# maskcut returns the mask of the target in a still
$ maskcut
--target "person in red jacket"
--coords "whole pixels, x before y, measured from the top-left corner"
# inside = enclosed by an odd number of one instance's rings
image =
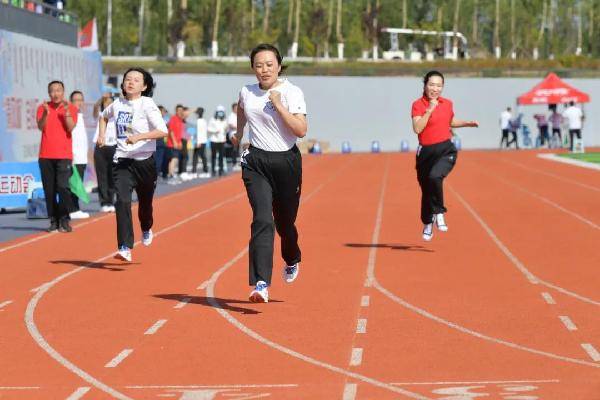
[[[423,95],[413,102],[411,114],[414,132],[418,135],[419,147],[417,151],[416,166],[418,181],[422,192],[421,207],[421,217],[424,227],[422,235],[424,240],[429,241],[433,238],[433,223],[442,233],[448,230],[444,217],[445,209],[443,195],[443,180],[452,170],[456,162],[457,150],[452,141],[452,128],[469,127],[478,127],[478,121],[466,121],[455,118],[453,108],[453,103],[448,99],[441,96],[444,85],[444,77],[439,71],[429,71],[423,79],[424,86]]]
[[[48,216],[50,220],[49,232],[58,230],[62,232],[71,232],[72,229],[69,222],[69,212],[72,208],[69,182],[72,172],[72,161],[73,157],[71,132],[77,123],[77,110],[75,106],[64,100],[64,84],[60,81],[53,81],[48,84],[48,93],[51,100],[41,104],[37,110],[36,119],[38,127],[42,131],[39,158],[39,164],[45,196]]]

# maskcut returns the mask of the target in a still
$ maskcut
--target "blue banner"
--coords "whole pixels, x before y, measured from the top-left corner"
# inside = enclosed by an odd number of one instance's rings
[[[27,202],[27,197],[29,190],[36,186],[36,184],[41,184],[41,180],[38,162],[15,163],[13,162],[2,162],[0,165],[0,208],[22,208],[26,206]]]

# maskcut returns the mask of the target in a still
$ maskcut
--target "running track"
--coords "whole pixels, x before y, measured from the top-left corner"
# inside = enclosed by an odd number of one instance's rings
[[[540,159],[532,152],[461,152],[458,165],[447,182],[448,234],[435,233],[432,243],[421,242],[418,215],[419,194],[411,154],[365,154],[304,157],[303,201],[299,218],[303,261],[299,280],[289,287],[280,280],[278,256],[269,305],[247,303],[247,246],[250,212],[239,174],[155,200],[155,241],[150,248],[135,247],[133,265],[114,260],[115,218],[103,217],[78,225],[72,234],[35,235],[0,245],[0,399],[8,399],[322,399],[514,399],[600,399],[600,173]]]

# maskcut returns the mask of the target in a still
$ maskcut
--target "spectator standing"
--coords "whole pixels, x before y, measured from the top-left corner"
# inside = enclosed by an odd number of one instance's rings
[[[583,111],[578,107],[576,107],[574,102],[570,102],[569,105],[563,113],[563,116],[566,120],[568,124],[570,143],[570,150],[573,151],[574,147],[574,141],[575,137],[580,140],[582,136],[582,129],[584,117]]]
[[[509,133],[511,130],[510,122],[512,118],[511,107],[507,107],[506,110],[501,113],[500,117],[500,121],[501,135],[502,133],[500,144],[500,148],[502,148],[504,143],[508,149],[509,137]]]
[[[196,124],[196,136],[194,149],[193,156],[193,168],[192,172],[195,174],[197,173],[197,169],[198,157],[200,157],[202,162],[202,174],[198,175],[198,177],[205,178],[209,177],[207,161],[206,155],[207,133],[207,121],[203,117],[204,112],[204,108],[200,107],[196,110],[197,117]]]
[[[115,154],[117,142],[115,121],[112,117],[108,122],[105,133],[105,141],[103,146],[98,145],[99,127],[99,122],[98,122],[93,140],[95,144],[94,155],[94,163],[98,185],[98,194],[101,212],[115,212],[114,200],[115,198],[115,187],[113,173],[113,159]],[[102,97],[98,107],[98,112],[102,113],[109,105],[113,103],[113,97]]]
[[[77,121],[72,133],[73,166],[77,171],[82,183],[84,180],[84,176],[88,161],[88,140],[87,133],[85,126],[82,107],[84,103],[84,97],[82,91],[73,91],[70,96],[70,101],[77,110]],[[70,213],[70,219],[84,219],[89,218],[90,215],[86,212],[81,211],[79,203],[79,198],[72,192],[72,205],[73,207]]]
[[[224,175],[224,166],[223,162],[224,154],[224,147],[226,140],[227,123],[225,119],[225,109],[221,104],[217,108],[213,118],[209,121],[207,129],[211,145],[211,165],[212,175],[216,176],[216,161],[218,156],[218,172],[219,176]]]

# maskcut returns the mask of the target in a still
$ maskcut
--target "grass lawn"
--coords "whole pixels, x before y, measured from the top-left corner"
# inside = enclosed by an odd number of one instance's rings
[[[560,154],[559,156],[578,160],[588,162],[600,164],[600,152],[589,152],[591,153],[586,153],[580,154],[570,153]]]

